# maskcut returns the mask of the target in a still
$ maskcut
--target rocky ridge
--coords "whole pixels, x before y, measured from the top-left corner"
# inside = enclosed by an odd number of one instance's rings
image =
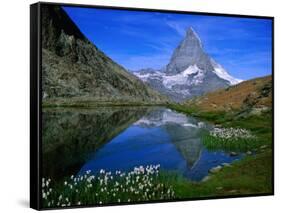
[[[92,102],[100,101],[125,102],[158,103],[162,103],[167,101],[167,99],[151,88],[132,74],[128,72],[122,67],[108,57],[91,42],[85,37],[61,7],[57,6],[46,5],[42,7],[42,76],[43,98],[43,103],[68,104],[73,102],[77,103],[85,101]]]

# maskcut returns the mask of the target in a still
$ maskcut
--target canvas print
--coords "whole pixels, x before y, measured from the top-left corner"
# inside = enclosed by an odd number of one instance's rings
[[[264,17],[229,16],[199,13],[183,13],[112,8],[84,7],[72,5],[63,5],[41,4],[41,38],[42,128],[40,194],[43,208],[52,208],[124,204],[169,201],[273,194],[273,122],[272,37],[273,19]]]

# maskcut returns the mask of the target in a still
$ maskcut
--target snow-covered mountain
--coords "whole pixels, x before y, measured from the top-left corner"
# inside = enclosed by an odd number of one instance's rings
[[[186,33],[185,37],[174,51],[168,64],[163,70],[144,69],[134,72],[135,75],[158,91],[168,96],[175,101],[182,101],[192,97],[201,95],[207,92],[213,91],[220,88],[224,88],[242,81],[233,77],[219,64],[204,51],[202,43],[196,32],[191,28],[189,28]]]

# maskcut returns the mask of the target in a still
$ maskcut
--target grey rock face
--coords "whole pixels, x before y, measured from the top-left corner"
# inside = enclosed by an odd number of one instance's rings
[[[84,36],[60,6],[54,6],[48,5],[42,7],[42,61],[43,101],[64,100],[68,101],[73,100],[78,101],[103,101],[148,102],[165,102],[167,99],[152,89],[132,74],[128,72],[122,67],[109,58]]]
[[[197,65],[199,69],[206,70],[211,70],[213,69],[209,56],[205,53],[204,53],[202,45],[200,40],[198,36],[194,31],[192,28],[189,28],[186,33],[185,37],[179,45],[174,51],[172,55],[171,59],[167,67],[165,72],[169,75],[177,74],[183,71],[192,65]]]

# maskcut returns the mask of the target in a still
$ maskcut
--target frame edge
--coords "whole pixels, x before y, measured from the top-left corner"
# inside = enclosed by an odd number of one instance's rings
[[[38,141],[39,135],[39,118],[38,114],[39,110],[39,101],[38,97],[39,93],[39,84],[38,80],[39,74],[39,53],[40,55],[39,47],[40,49],[39,41],[40,37],[39,35],[40,31],[39,27],[40,21],[39,22],[40,14],[40,8],[39,3],[35,3],[30,5],[30,208],[38,210],[40,209],[40,191],[39,164],[39,139]]]

